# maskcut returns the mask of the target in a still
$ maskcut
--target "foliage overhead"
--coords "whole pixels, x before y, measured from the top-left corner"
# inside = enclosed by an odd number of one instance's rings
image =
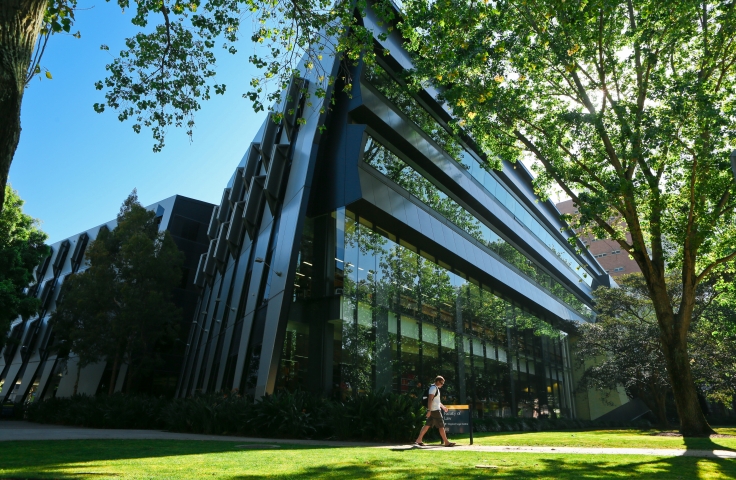
[[[10,323],[20,315],[24,320],[37,313],[41,302],[32,295],[28,295],[26,290],[35,280],[33,274],[34,269],[49,253],[49,249],[45,242],[48,236],[39,229],[39,222],[22,211],[23,201],[11,186],[7,185],[5,189],[5,205],[0,214],[0,350],[4,346]]]
[[[103,360],[113,363],[113,377],[110,383],[111,391],[119,368],[123,361],[128,365],[127,375],[128,389],[134,388],[133,378],[145,375],[159,360],[157,355],[163,345],[176,340],[180,311],[172,302],[173,289],[180,284],[183,256],[167,231],[159,232],[154,213],[140,206],[135,191],[123,202],[114,230],[101,229],[96,239],[90,243],[85,257],[90,268],[66,278],[62,292],[62,297],[52,317],[60,348],[78,355],[80,367]]]
[[[728,157],[733,146],[736,58],[736,44],[729,33],[736,27],[736,13],[732,2],[632,0],[542,0],[481,2],[412,0],[405,2],[401,28],[415,57],[414,86],[434,84],[442,88],[441,97],[460,119],[456,127],[466,129],[487,153],[514,161],[527,157],[537,162],[536,191],[543,196],[554,183],[573,199],[580,214],[566,217],[577,231],[614,239],[639,265],[652,298],[683,433],[699,435],[712,432],[699,409],[687,353],[687,341],[698,285],[733,271],[736,256],[735,185]],[[668,269],[681,272],[679,303],[672,306],[665,276]]]

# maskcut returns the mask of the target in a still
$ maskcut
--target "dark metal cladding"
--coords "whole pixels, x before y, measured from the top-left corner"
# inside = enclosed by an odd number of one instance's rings
[[[363,63],[350,67],[352,90],[339,80],[322,99],[313,94],[322,84],[314,70],[337,76],[341,63],[326,55],[319,69],[301,69],[263,125],[230,181],[232,211],[218,219],[230,225],[225,238],[230,255],[224,258],[213,252],[223,268],[216,271],[206,258],[201,269],[210,278],[204,284],[190,332],[187,356],[176,395],[235,390],[258,397],[279,390],[303,389],[336,399],[379,388],[417,395],[438,373],[450,377],[447,400],[466,403],[492,415],[576,416],[567,334],[572,324],[593,319],[591,289],[603,280],[598,263],[570,247],[551,206],[534,196],[529,172],[495,172],[484,169],[484,156],[467,136],[455,135],[447,126],[450,118],[432,88],[416,94],[402,88],[399,72],[412,66],[395,28],[376,48],[390,50],[369,73]],[[385,29],[371,12],[362,20],[377,33]],[[283,121],[273,122],[276,112],[282,112]],[[240,204],[234,192],[242,187],[243,191]]]

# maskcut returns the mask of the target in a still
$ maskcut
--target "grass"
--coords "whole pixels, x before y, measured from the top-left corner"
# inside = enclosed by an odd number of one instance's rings
[[[255,479],[318,478],[322,479],[365,478],[395,479],[402,478],[445,479],[495,478],[534,479],[589,479],[610,478],[633,479],[711,479],[736,478],[736,460],[706,459],[690,457],[662,457],[610,455],[590,456],[586,455],[497,453],[420,450],[397,451],[364,447],[333,448],[285,445],[275,449],[265,448],[244,449],[236,447],[241,443],[211,441],[132,440],[76,440],[72,441],[21,441],[0,443],[0,478],[27,479],[121,479]],[[478,464],[494,466],[488,469],[475,468]],[[530,438],[539,434],[528,434]]]
[[[736,428],[716,428],[717,433],[734,435],[734,438],[689,438],[666,436],[657,436],[658,430],[640,430],[628,429],[581,431],[536,432],[520,433],[516,432],[498,433],[480,433],[474,434],[474,444],[486,446],[547,446],[629,448],[654,448],[677,449],[712,450],[736,450]],[[451,438],[460,438],[467,439],[468,435],[462,436],[457,435]]]

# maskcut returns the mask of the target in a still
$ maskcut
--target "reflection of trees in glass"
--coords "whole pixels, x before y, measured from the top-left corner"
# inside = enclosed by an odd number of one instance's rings
[[[444,393],[446,398],[457,397],[461,381],[465,381],[467,398],[488,402],[487,408],[497,411],[510,401],[509,361],[515,360],[516,338],[526,330],[532,330],[536,336],[559,337],[559,333],[543,321],[514,309],[509,303],[477,285],[460,277],[381,234],[371,226],[360,224],[348,211],[345,220],[345,239],[342,356],[341,380],[352,393],[373,389],[382,384],[391,385],[406,393],[421,394],[435,374],[444,374],[452,379]],[[525,344],[521,341],[522,354],[541,362],[541,352],[524,352]],[[543,370],[539,370],[535,382],[546,385]],[[514,346],[509,351],[507,335],[510,330]],[[464,345],[461,357],[458,347]]]
[[[438,191],[433,185],[376,142],[369,138],[364,159],[418,198],[496,252],[503,258],[546,288],[550,289],[546,274],[542,275],[526,257],[512,246],[498,238],[490,239],[483,235],[483,226],[461,207]],[[463,148],[450,133],[441,126],[416,100],[405,87],[396,82],[380,65],[375,64],[368,67],[365,76],[369,83],[385,96],[454,159],[462,164],[460,160],[466,156]],[[553,293],[588,319],[592,318],[592,311],[559,283],[553,282],[557,284],[551,289]],[[555,254],[573,269],[580,267],[568,254],[547,235],[542,240]],[[395,158],[385,162],[380,161],[386,154]],[[480,163],[482,168],[490,171],[488,164]],[[425,185],[418,185],[417,177],[424,181]],[[381,163],[386,163],[386,171],[381,170]],[[412,189],[406,185],[417,184],[416,188]],[[425,193],[428,187],[430,192],[434,191],[435,195]],[[375,164],[370,161],[375,158],[379,161]],[[456,216],[458,211],[464,216]]]
[[[385,96],[403,113],[454,159],[460,163],[462,156],[463,149],[448,131],[443,128],[411,95],[406,89],[391,78],[387,72],[375,63],[367,68],[365,76],[369,83]]]
[[[413,195],[425,204],[459,227],[495,252],[502,258],[540,285],[548,289],[555,295],[588,319],[593,313],[568,290],[545,273],[517,249],[497,236],[487,227],[423,176],[382,145],[369,136],[365,147],[363,160]]]
[[[468,212],[423,176],[408,165],[386,148],[369,136],[365,148],[363,160],[413,195],[428,206],[442,215],[479,240],[484,242],[480,222]]]

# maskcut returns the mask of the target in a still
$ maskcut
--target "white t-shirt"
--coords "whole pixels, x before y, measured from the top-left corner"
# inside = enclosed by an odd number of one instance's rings
[[[434,395],[433,399],[431,404],[430,411],[436,411],[440,410],[440,404],[441,406],[440,397],[440,392],[436,385],[432,385],[429,389],[428,394],[430,395]]]

